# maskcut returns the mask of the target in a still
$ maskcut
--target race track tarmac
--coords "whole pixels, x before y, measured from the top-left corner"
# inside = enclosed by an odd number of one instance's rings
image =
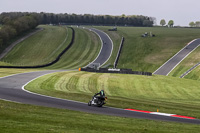
[[[190,43],[180,51],[174,56],[164,64],[158,69],[152,74],[160,75],[164,75],[167,76],[182,60],[186,57],[194,50],[200,45],[200,39],[198,39],[194,40],[194,41]]]
[[[105,65],[103,64],[106,63],[109,59],[112,53],[113,47],[113,43],[109,36],[104,32],[93,28],[91,29],[90,30],[94,32],[98,35],[101,40],[102,46],[101,50],[98,56],[97,57],[92,63],[99,64],[99,66]],[[92,64],[87,65],[89,66]]]

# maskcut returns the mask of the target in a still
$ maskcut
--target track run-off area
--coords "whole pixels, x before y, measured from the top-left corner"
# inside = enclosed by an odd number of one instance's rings
[[[16,102],[35,105],[50,107],[66,109],[86,112],[91,113],[108,115],[115,116],[125,117],[138,118],[156,120],[169,121],[180,122],[185,123],[200,124],[200,120],[188,117],[188,118],[173,116],[166,115],[162,115],[162,113],[147,113],[142,111],[126,109],[122,109],[109,107],[104,107],[100,108],[87,106],[87,104],[85,103],[68,100],[51,97],[38,94],[30,92],[24,89],[24,88],[27,84],[35,79],[47,74],[54,73],[54,72],[71,71],[69,70],[50,70],[48,71],[43,71],[35,72],[23,73],[0,78],[0,99]],[[100,67],[102,65],[109,59],[112,52],[112,42],[108,35],[103,32],[96,30],[95,32],[98,34],[101,39],[102,43],[102,47],[100,53],[93,63],[100,63]],[[194,49],[193,45],[189,44],[187,50],[192,49],[190,50]],[[106,49],[108,51],[104,54],[100,54],[104,51],[105,53]],[[190,52],[185,52],[183,54],[187,54]],[[180,56],[183,58],[186,56]],[[178,59],[177,62],[179,62]]]

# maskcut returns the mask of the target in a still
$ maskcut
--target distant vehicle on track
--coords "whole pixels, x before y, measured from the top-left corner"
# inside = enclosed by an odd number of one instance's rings
[[[117,31],[117,27],[115,27],[111,29],[108,29],[108,31]]]

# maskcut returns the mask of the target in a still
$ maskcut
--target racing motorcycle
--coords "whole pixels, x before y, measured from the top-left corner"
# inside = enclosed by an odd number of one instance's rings
[[[102,107],[106,102],[104,101],[107,101],[107,97],[101,97],[97,96],[95,97],[93,96],[91,100],[88,102],[88,106],[94,105],[95,106]]]

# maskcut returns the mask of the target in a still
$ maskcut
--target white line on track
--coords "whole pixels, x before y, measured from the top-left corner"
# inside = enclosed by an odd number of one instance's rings
[[[160,115],[164,116],[168,116],[177,115],[175,114],[170,114],[158,112],[152,112],[149,114]]]
[[[17,75],[26,74],[24,73],[28,73],[41,72],[39,71],[34,71],[32,72],[27,72],[14,74],[2,77],[0,77],[0,79],[5,79],[3,78],[11,77]],[[47,71],[49,71],[48,69]]]
[[[17,104],[22,104],[24,103],[14,101],[1,98],[0,99],[1,100],[10,102],[19,103]]]

